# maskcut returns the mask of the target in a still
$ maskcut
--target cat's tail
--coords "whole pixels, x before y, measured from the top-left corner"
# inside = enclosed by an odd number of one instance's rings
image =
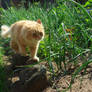
[[[2,25],[1,28],[1,37],[6,38],[6,37],[10,37],[10,27],[9,27],[6,25]]]

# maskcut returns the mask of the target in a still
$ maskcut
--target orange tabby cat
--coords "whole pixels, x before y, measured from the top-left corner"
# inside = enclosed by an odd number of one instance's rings
[[[31,56],[33,60],[35,60],[39,61],[39,58],[37,56],[37,52],[40,41],[44,38],[44,28],[40,20],[34,21],[26,20],[23,20],[16,22],[9,27],[5,25],[1,26],[1,31],[2,29],[1,34],[2,35],[0,36],[5,37],[9,36],[10,33],[11,38],[10,45],[13,50],[17,53],[20,53],[22,55],[26,55],[26,49],[27,45],[29,47]]]

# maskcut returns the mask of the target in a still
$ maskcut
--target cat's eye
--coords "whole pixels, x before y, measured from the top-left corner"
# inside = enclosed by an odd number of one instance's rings
[[[33,33],[33,36],[36,37],[38,35],[35,33]]]
[[[39,36],[43,36],[43,33],[41,31],[39,34],[41,35]]]

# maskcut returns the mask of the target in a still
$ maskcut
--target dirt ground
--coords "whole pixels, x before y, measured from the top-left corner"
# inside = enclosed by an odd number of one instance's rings
[[[85,75],[82,77],[77,78],[75,79],[73,84],[72,85],[71,89],[70,89],[67,91],[65,92],[92,92],[92,80],[90,80],[89,76],[91,75],[88,74],[86,75]],[[56,89],[52,89],[51,87],[47,88],[45,92],[64,92],[64,90],[68,88],[71,77],[72,76],[67,76],[69,75],[65,76],[59,79],[60,80],[56,83],[55,87],[56,85]]]
[[[70,74],[68,75],[61,76],[63,75],[61,74],[58,79],[57,77],[53,84],[52,89],[51,87],[47,88],[48,89],[44,92],[92,92],[92,67],[89,68],[88,68],[86,73],[83,75],[84,74],[80,74],[75,78],[73,83],[70,89],[69,90],[65,90],[69,87],[71,80],[71,75]]]
[[[71,73],[63,75],[62,72],[58,72],[56,76],[53,78],[51,78],[51,74],[48,69],[48,65],[47,62],[41,62],[43,63],[39,63],[43,65],[47,68],[47,77],[49,82],[50,80],[51,84],[42,91],[40,92],[65,92],[66,89],[69,87],[71,79]],[[82,74],[82,72],[77,76],[73,82],[73,83],[70,89],[66,91],[67,92],[92,92],[92,65],[89,65],[85,74]],[[20,61],[22,61],[22,63],[20,62],[15,62],[20,59],[18,58],[15,57],[17,56],[13,56],[13,60],[11,61],[14,61],[13,64],[10,62],[9,57],[8,59],[6,55],[4,58],[4,59],[6,66],[6,71],[8,76],[7,77],[8,84],[9,86],[8,86],[10,90],[10,86],[10,85],[20,79],[18,77],[14,77],[10,74],[15,71],[16,71],[16,67],[14,66],[21,66],[21,64],[24,65],[29,65],[29,63],[25,63],[25,61],[29,58],[24,58]],[[54,63],[53,65],[53,67],[54,65],[56,70],[56,66]],[[16,58],[16,60],[14,59]],[[27,92],[26,90],[25,92]]]

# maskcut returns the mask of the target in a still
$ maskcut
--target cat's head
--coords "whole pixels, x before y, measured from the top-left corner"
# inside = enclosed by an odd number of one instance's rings
[[[43,39],[43,34],[44,36],[43,32],[36,31],[32,33],[32,35],[33,39],[38,40],[38,41]]]
[[[30,26],[30,27],[27,34],[29,34],[27,36],[29,40],[34,40],[39,41],[43,39],[44,37],[44,28],[41,21],[40,20],[40,19],[35,22],[37,23],[34,23],[34,27]]]

